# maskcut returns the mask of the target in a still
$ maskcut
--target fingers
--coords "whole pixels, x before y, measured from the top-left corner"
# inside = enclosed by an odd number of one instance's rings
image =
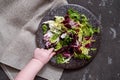
[[[47,60],[49,60],[57,53],[53,52],[54,48],[51,48],[47,50],[47,49],[40,48],[36,48],[34,52],[34,58],[40,59],[42,56],[42,59]]]
[[[44,52],[50,55],[51,55],[54,49],[55,48],[51,48],[47,50],[42,48],[36,48],[34,52],[35,53],[42,53],[40,52],[44,53]]]
[[[54,49],[55,48],[50,48],[48,51],[49,54],[52,53],[52,52]]]
[[[39,53],[40,49],[41,48],[36,48],[34,52],[35,53]]]
[[[49,57],[50,60],[56,53],[54,52],[52,52]]]

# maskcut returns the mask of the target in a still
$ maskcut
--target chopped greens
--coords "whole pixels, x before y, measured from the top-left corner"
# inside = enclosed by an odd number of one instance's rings
[[[50,42],[53,43],[57,42],[59,37],[59,34],[55,34],[50,38]]]
[[[79,17],[81,18],[81,23],[87,23],[88,22],[88,18],[83,14]]]
[[[65,59],[62,55],[63,54],[59,54],[56,56],[56,60],[58,64],[63,63],[64,63]]]
[[[95,48],[91,48],[92,51],[95,51],[97,49]]]
[[[90,23],[89,20],[86,15],[82,14],[81,14],[77,11],[72,9],[68,9],[68,11],[65,16],[56,16],[55,15],[54,20],[49,20],[45,22],[43,22],[42,28],[44,36],[44,40],[46,43],[46,47],[49,48],[54,47],[54,51],[58,54],[55,55],[56,63],[60,64],[69,63],[69,61],[72,59],[70,58],[81,59],[79,60],[84,59],[89,60],[91,57],[92,56],[88,53],[91,51],[95,51],[96,49],[97,48],[92,48],[92,43],[96,42],[97,41],[93,39],[94,34],[99,33],[100,33],[100,28],[93,27]]]
[[[69,14],[70,18],[76,21],[79,21],[80,19],[80,14],[76,11],[72,10],[74,9],[69,9],[68,12],[68,16]]]
[[[56,51],[62,48],[62,44],[59,42],[58,42],[55,47],[55,51]]]
[[[74,52],[74,57],[80,59],[90,59],[92,57],[90,55],[82,54],[78,54]]]
[[[48,29],[47,25],[43,24],[45,25],[42,25],[43,34],[45,34],[46,33]]]
[[[58,64],[69,63],[69,61],[71,58],[72,57],[66,58],[61,55],[63,54],[58,54],[56,57],[56,61]]]
[[[72,38],[67,35],[63,40],[62,43],[63,47],[65,45],[69,45],[71,43],[72,39]]]

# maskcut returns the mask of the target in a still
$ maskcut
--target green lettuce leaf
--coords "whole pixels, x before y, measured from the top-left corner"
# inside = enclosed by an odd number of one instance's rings
[[[82,13],[80,17],[81,23],[88,23],[88,18],[83,14]]]
[[[68,45],[72,42],[72,38],[71,37],[70,38],[68,34],[63,40],[62,42],[61,40],[62,45],[64,46]]]
[[[69,63],[69,62],[71,58],[72,57],[66,58],[61,55],[63,54],[57,54],[56,59],[57,64]]]
[[[62,48],[62,46],[60,42],[59,41],[56,45],[54,50],[56,51]]]
[[[71,19],[76,20],[74,21],[79,21],[80,19],[80,14],[76,11],[72,9],[70,9],[69,8],[68,13]]]
[[[48,30],[48,28],[46,24],[43,24],[42,26],[43,34],[47,34],[46,33]]]
[[[86,54],[80,53],[82,54],[78,53],[78,55],[75,51],[74,53],[74,57],[80,59],[90,59],[91,57],[92,56]]]
[[[51,44],[52,43],[55,43],[58,39],[59,38],[59,34],[54,34],[50,39]]]
[[[62,64],[66,62],[64,62],[65,60],[65,58],[61,55],[63,54],[57,54],[56,57],[56,61],[58,64]]]

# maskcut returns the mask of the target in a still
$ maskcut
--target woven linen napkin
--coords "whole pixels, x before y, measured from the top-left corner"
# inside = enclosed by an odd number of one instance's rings
[[[67,4],[66,0],[0,0],[0,62],[16,69],[22,69],[29,61],[32,58],[34,49],[36,48],[35,38],[35,34],[39,24],[41,20],[45,13],[51,9],[52,9],[57,6],[61,6],[62,5]],[[48,64],[46,65],[45,65],[43,69],[42,69],[38,75],[47,79],[52,80],[59,80],[60,76],[61,77],[63,69],[59,69],[52,66]],[[12,72],[17,72],[12,70],[10,70],[11,74]],[[9,69],[10,68],[5,68],[8,69],[9,72]]]

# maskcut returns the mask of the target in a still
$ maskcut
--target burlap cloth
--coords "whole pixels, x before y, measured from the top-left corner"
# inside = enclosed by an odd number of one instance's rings
[[[9,71],[14,74],[15,72],[15,74],[19,71],[15,70],[16,69],[22,69],[29,61],[32,58],[35,47],[36,49],[35,38],[35,33],[42,18],[47,11],[57,6],[61,6],[62,5],[67,4],[66,0],[0,0],[0,62],[11,67],[13,67],[11,68],[7,67],[8,71]],[[61,78],[62,72],[64,70],[56,68],[47,64],[38,75],[47,79],[52,80],[59,80],[60,76]]]

